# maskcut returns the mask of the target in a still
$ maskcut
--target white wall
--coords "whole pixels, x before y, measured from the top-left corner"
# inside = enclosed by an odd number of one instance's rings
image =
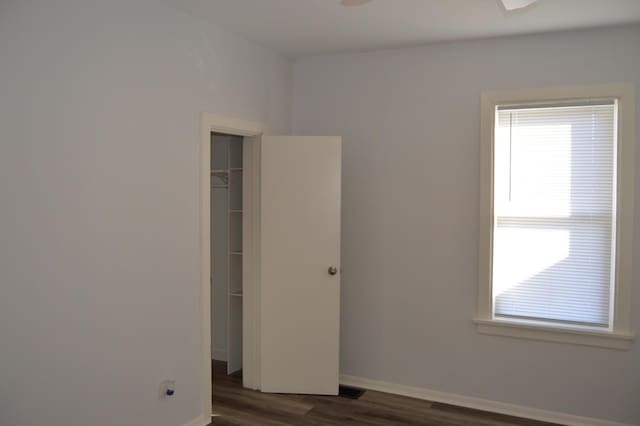
[[[341,371],[347,374],[585,416],[640,423],[640,346],[637,342],[628,352],[479,335],[471,321],[476,308],[478,252],[479,103],[482,90],[633,81],[640,90],[640,26],[432,45],[425,47],[308,58],[297,61],[294,67],[293,131],[297,134],[343,135],[343,259],[341,343]],[[640,334],[640,261],[635,264],[634,326]],[[640,249],[640,195],[637,191],[635,244]],[[640,167],[636,186],[640,191]]]
[[[54,426],[180,425],[200,415],[201,343],[199,225],[199,169],[200,113],[204,111],[266,123],[278,132],[289,131],[290,64],[275,54],[184,15],[161,0],[1,0],[0,5],[0,340],[0,425],[11,426],[46,424]],[[177,380],[177,393],[170,401],[158,400],[159,382],[168,376]]]

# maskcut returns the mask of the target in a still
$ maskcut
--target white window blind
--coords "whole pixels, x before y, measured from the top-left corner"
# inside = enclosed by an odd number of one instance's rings
[[[493,313],[496,318],[510,318],[579,324],[600,327],[610,327],[615,264],[616,172],[616,101],[603,101],[569,105],[532,105],[497,107],[496,114],[494,157],[493,232],[493,268],[492,283]]]

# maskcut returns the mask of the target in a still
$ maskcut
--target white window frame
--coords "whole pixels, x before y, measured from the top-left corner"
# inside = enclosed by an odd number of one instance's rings
[[[479,333],[626,350],[630,348],[634,335],[631,329],[631,301],[633,257],[634,181],[635,155],[635,103],[634,86],[630,84],[601,85],[483,92],[481,98],[480,195],[479,278],[477,316],[474,320]],[[616,270],[612,304],[613,308],[613,320],[608,331],[593,327],[528,320],[496,318],[493,313],[492,283],[493,225],[493,187],[495,111],[498,106],[513,105],[517,104],[582,101],[594,99],[616,99],[618,103],[618,147],[616,241]]]

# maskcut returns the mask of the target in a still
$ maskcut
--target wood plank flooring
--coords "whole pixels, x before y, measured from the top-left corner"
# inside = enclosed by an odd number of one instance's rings
[[[421,400],[373,391],[367,391],[358,399],[351,399],[347,397],[269,394],[243,389],[240,375],[226,376],[226,362],[213,361],[213,402],[214,412],[219,415],[213,419],[212,426],[235,425],[249,426],[316,425],[369,425],[373,426],[394,425],[453,426],[551,426],[551,424],[449,405]]]

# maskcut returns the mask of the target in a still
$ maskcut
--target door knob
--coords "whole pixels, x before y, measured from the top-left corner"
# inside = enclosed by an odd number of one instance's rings
[[[337,274],[337,268],[333,266],[332,266],[328,268],[328,274],[332,276]]]

